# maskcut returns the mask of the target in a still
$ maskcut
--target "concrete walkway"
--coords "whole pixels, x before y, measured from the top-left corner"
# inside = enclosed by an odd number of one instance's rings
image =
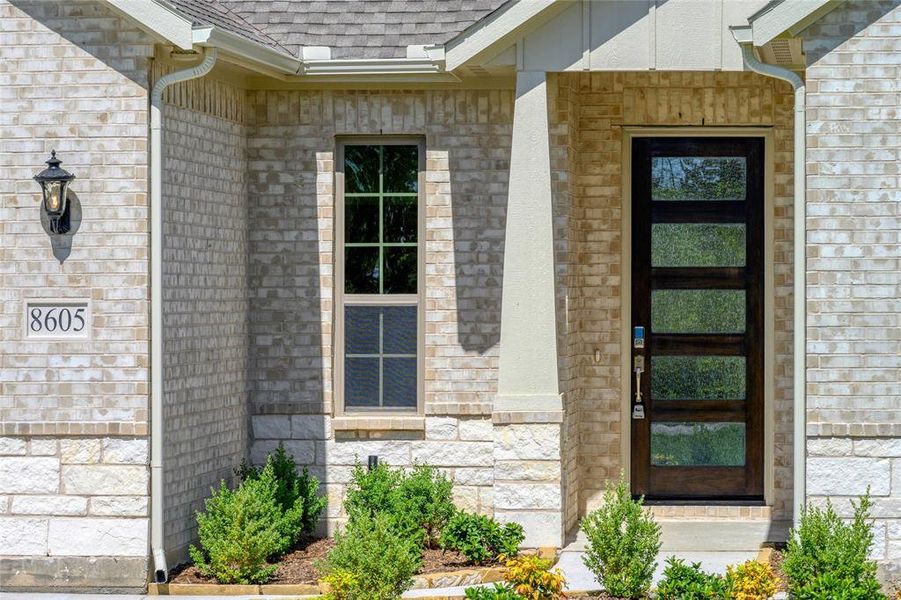
[[[659,554],[657,558],[658,565],[654,577],[654,585],[661,579],[666,560],[671,556],[675,556],[687,563],[700,562],[704,571],[721,574],[725,574],[727,565],[733,565],[756,559],[756,553],[750,552],[668,552]],[[585,566],[582,560],[583,552],[563,550],[557,565],[561,570],[566,578],[568,591],[596,590],[602,588],[594,576]]]

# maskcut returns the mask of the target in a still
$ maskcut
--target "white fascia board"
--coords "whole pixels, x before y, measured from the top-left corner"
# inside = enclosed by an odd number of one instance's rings
[[[844,0],[785,0],[772,8],[756,14],[749,19],[753,33],[753,45],[759,47],[766,44],[787,32],[794,36],[808,25],[839,5]]]
[[[207,27],[199,27],[193,30],[193,43],[202,47],[216,47],[228,54],[235,56],[244,60],[276,71],[283,74],[296,74],[301,70],[303,62],[298,58],[270,47],[261,44],[239,35],[215,27],[209,26]]]
[[[562,0],[519,0],[502,12],[493,17],[489,17],[465,31],[445,45],[446,51],[446,66],[448,71],[454,70],[498,44],[510,42],[518,30],[531,20],[555,4],[563,4]]]
[[[134,21],[145,30],[158,39],[172,44],[183,50],[191,50],[193,42],[192,22],[166,5],[158,3],[154,0],[101,0],[106,4],[122,15]]]

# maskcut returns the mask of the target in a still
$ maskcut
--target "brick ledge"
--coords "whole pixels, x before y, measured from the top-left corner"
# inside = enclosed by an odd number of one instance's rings
[[[332,430],[337,431],[425,431],[425,417],[421,416],[350,416],[346,415],[332,418]]]
[[[147,436],[149,432],[147,423],[123,422],[2,422],[0,426],[0,435],[7,436],[134,436]]]

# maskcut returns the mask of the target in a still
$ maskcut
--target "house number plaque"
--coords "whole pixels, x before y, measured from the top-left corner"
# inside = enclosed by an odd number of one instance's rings
[[[73,339],[77,340],[90,339],[91,335],[91,306],[88,300],[41,300],[25,301],[24,329],[26,339],[59,340],[66,340]]]

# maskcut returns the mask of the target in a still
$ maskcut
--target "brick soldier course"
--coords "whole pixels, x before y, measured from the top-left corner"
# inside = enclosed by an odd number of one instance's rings
[[[159,401],[164,429],[164,547],[170,568],[183,559],[197,532],[193,515],[214,486],[245,458],[258,464],[280,443],[321,480],[329,501],[319,533],[331,533],[345,521],[340,505],[354,465],[372,455],[394,466],[436,465],[452,477],[458,507],[525,525],[527,546],[562,546],[576,531],[579,519],[599,504],[604,484],[630,468],[622,383],[633,376],[622,342],[628,289],[626,248],[628,131],[643,128],[754,128],[769,135],[768,197],[772,276],[766,502],[749,505],[670,504],[653,507],[660,520],[725,526],[737,522],[762,524],[784,533],[802,500],[793,488],[793,444],[806,446],[806,500],[821,505],[829,498],[847,515],[850,500],[870,487],[876,520],[874,554],[888,578],[901,570],[901,426],[898,311],[899,78],[901,74],[901,9],[896,1],[850,0],[808,16],[785,37],[801,38],[807,91],[806,440],[793,440],[794,117],[791,85],[745,70],[731,33],[698,26],[717,52],[666,51],[672,3],[635,17],[640,29],[656,17],[656,33],[636,41],[618,29],[600,37],[591,18],[600,3],[561,3],[515,22],[528,3],[458,1],[413,11],[407,3],[372,2],[372,15],[298,0],[288,33],[276,25],[287,16],[243,0],[142,0],[141,9],[162,8],[152,19],[101,0],[0,0],[0,589],[138,590],[154,575],[150,544],[150,405]],[[340,411],[334,385],[338,140],[404,135],[425,142],[423,262],[423,410],[360,416]],[[196,64],[203,45],[220,48],[213,73],[166,89],[163,114],[163,365],[151,365],[149,89],[161,76]],[[83,213],[76,233],[51,240],[41,225],[38,185],[32,180],[53,148],[77,178],[71,186]],[[26,302],[89,299],[93,314],[89,340],[40,340],[25,335]],[[547,65],[570,46],[548,49],[541,38],[579,21],[589,34],[583,63]],[[752,2],[741,10],[710,0],[723,25],[753,27],[779,11],[781,3]],[[525,353],[500,342],[526,325],[555,341]],[[468,47],[503,26],[513,33],[459,60]],[[524,270],[534,269],[533,298],[516,291]],[[150,397],[151,368],[163,372],[163,398]],[[628,62],[646,51],[648,38],[655,44],[654,66]],[[535,374],[540,389],[520,390],[515,373]],[[527,239],[517,223],[541,213]],[[386,61],[372,72],[353,60]],[[222,35],[193,42],[209,27]],[[534,305],[525,324],[515,310]],[[537,156],[540,169],[522,166]]]

